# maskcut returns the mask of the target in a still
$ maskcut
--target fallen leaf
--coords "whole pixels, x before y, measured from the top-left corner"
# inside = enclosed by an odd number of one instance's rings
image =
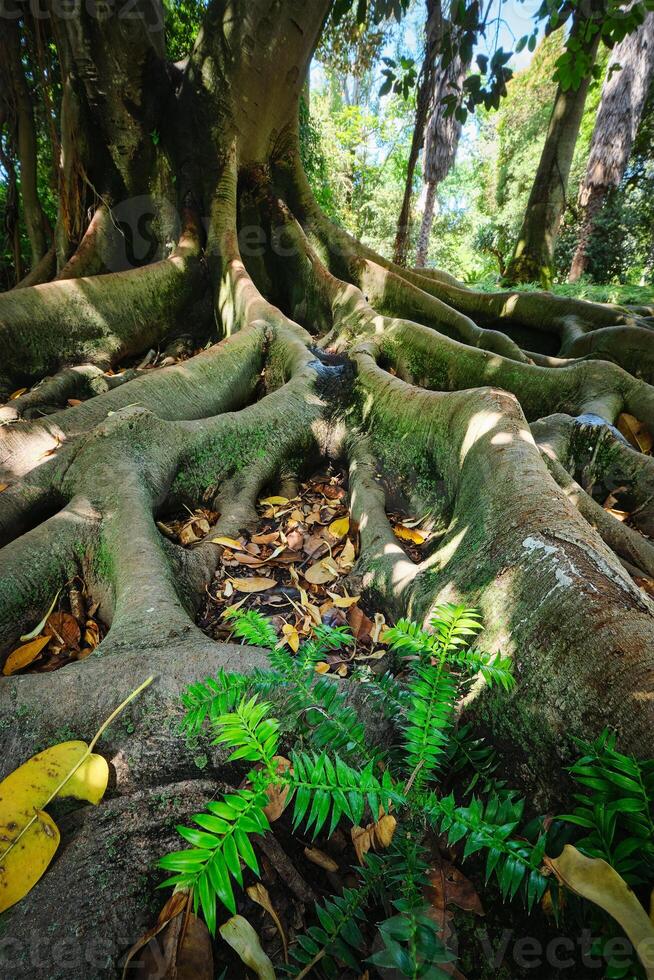
[[[9,401],[14,400],[21,396],[28,390],[26,386],[18,389],[9,395]]]
[[[312,584],[323,584],[332,581],[337,578],[339,573],[332,560],[328,558],[319,561],[308,568],[304,573],[304,578]]]
[[[352,541],[348,538],[343,549],[338,557],[338,563],[340,570],[347,571],[351,569],[355,560],[355,550]]]
[[[422,545],[427,539],[428,535],[416,529],[408,527],[402,524],[394,525],[393,529],[395,536],[402,540],[407,540],[417,545]]]
[[[88,745],[81,741],[66,742],[53,746],[34,756],[0,782],[0,901],[0,913],[24,898],[45,871],[58,848],[59,832],[53,820],[44,809],[56,797],[73,797],[97,804],[105,792],[109,772],[106,760],[92,751],[108,724],[154,679],[150,677],[131,694],[106,720]]]
[[[330,667],[329,663],[323,662],[319,662],[315,664],[314,669],[316,673],[321,674],[325,674],[329,672]]]
[[[359,602],[361,596],[349,596],[346,592],[346,596],[340,596],[328,590],[327,589],[328,594],[332,599],[335,607],[347,609]]]
[[[328,855],[319,849],[314,847],[304,847],[304,853],[307,859],[312,863],[322,868],[326,871],[335,872],[339,871],[339,865]]]
[[[243,963],[255,973],[259,980],[276,980],[276,975],[271,961],[262,948],[258,935],[249,922],[243,916],[235,915],[218,928],[223,940],[228,943],[237,954]]]
[[[100,635],[100,630],[98,624],[93,620],[87,620],[83,638],[84,643],[89,647],[91,651],[98,646],[101,638]]]
[[[274,495],[266,498],[263,498],[258,501],[260,505],[281,506],[285,505],[289,503],[289,499],[285,497]]]
[[[194,529],[194,522],[188,522],[190,523],[183,525],[178,534],[179,542],[184,546],[194,543],[200,540]]]
[[[252,593],[265,591],[277,585],[276,579],[254,576],[250,578],[229,579],[229,581],[234,589],[241,592]]]
[[[281,784],[277,785],[271,783],[266,787],[265,792],[269,801],[263,812],[270,823],[275,822],[281,816],[284,811],[289,791],[289,786]],[[282,773],[291,768],[291,762],[287,758],[280,756],[275,756],[273,760],[276,763],[277,771]]]
[[[49,616],[44,628],[44,633],[60,640],[66,648],[78,649],[81,636],[80,628],[78,622],[71,614],[64,612],[53,613]]]
[[[602,908],[618,922],[632,943],[645,969],[648,980],[654,979],[654,925],[635,894],[620,875],[605,860],[587,857],[570,844],[564,846],[562,854],[556,859],[545,857],[545,865],[554,873],[561,884]]]
[[[1,492],[5,491],[8,487],[9,485],[5,483],[0,483],[0,492]]]
[[[335,520],[329,525],[329,531],[334,537],[339,539],[345,537],[349,530],[350,524],[349,515]]]
[[[438,911],[442,911],[449,905],[453,905],[465,912],[472,912],[480,916],[485,914],[480,898],[472,882],[454,865],[445,859],[441,859],[438,866],[432,867],[429,872],[429,883],[427,887],[427,897],[431,906]]]
[[[27,643],[20,646],[10,653],[5,662],[2,669],[3,676],[9,676],[26,667],[39,657],[44,648],[48,645],[52,637],[48,636],[40,636]]]
[[[287,623],[282,626],[283,640],[277,645],[281,647],[286,644],[296,653],[298,651],[300,643],[300,637],[297,628]]]
[[[33,630],[26,634],[20,636],[20,640],[24,642],[35,638],[41,634],[49,616],[52,612],[62,589],[59,589],[55,595],[48,610],[43,618]]]
[[[215,538],[210,539],[210,543],[222,546],[237,551],[244,551],[244,545],[239,540],[225,536],[220,536]]]
[[[347,616],[347,620],[353,635],[358,642],[365,642],[370,636],[374,627],[373,623],[367,615],[357,606],[352,606],[348,609]]]
[[[616,424],[618,429],[629,442],[635,448],[646,454],[652,453],[651,452],[654,441],[646,425],[633,416],[627,413],[621,413],[618,418]]]
[[[273,905],[267,890],[261,882],[257,883],[247,888],[247,893],[251,900],[257,903],[268,912],[272,919],[283,943],[284,955],[284,961],[288,964],[288,945],[286,936],[281,922]]]
[[[378,821],[369,823],[366,827],[354,826],[351,830],[351,839],[360,864],[364,863],[365,854],[372,849],[385,849],[389,847],[392,841],[397,824],[396,819],[391,815],[383,815]]]
[[[74,407],[79,405],[82,404],[82,400],[77,398],[70,398],[68,399],[67,400],[67,405],[71,407]]]
[[[251,541],[259,545],[264,545],[272,543],[279,539],[279,532],[275,531],[270,533],[260,534],[252,534]]]
[[[123,980],[127,976],[130,965],[137,953],[149,945],[156,936],[169,925],[169,923],[186,910],[190,892],[186,889],[181,889],[173,892],[159,914],[156,924],[147,930],[132,946],[127,954],[122,976]],[[142,961],[133,963],[140,976],[148,978],[151,974],[146,963]]]

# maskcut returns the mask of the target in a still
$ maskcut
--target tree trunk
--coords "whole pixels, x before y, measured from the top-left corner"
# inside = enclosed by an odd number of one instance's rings
[[[654,475],[652,459],[624,445],[613,425],[623,409],[654,429],[654,345],[648,319],[654,310],[610,307],[534,293],[477,294],[438,270],[407,270],[386,261],[330,223],[317,206],[298,161],[298,100],[330,0],[251,0],[241,5],[215,0],[182,72],[162,62],[162,47],[148,26],[152,4],[136,5],[137,18],[76,19],[58,33],[80,129],[73,132],[81,166],[107,207],[62,278],[0,295],[1,386],[6,394],[52,375],[0,409],[0,496],[0,643],[3,656],[40,620],[58,589],[81,573],[111,628],[93,655],[57,671],[0,678],[4,774],[61,737],[86,738],[130,689],[154,672],[156,681],[98,746],[112,765],[112,786],[101,806],[63,814],[60,855],[35,888],[4,917],[3,954],[11,978],[116,977],[122,956],[162,906],[154,860],[172,846],[172,828],[234,775],[219,756],[199,775],[192,749],[176,734],[181,689],[223,667],[245,669],[261,664],[260,650],[214,643],[195,624],[198,605],[221,563],[220,549],[208,542],[188,550],[166,541],[155,523],[164,509],[208,504],[221,513],[216,533],[230,536],[256,524],[256,499],[302,477],[303,466],[319,457],[348,467],[351,514],[360,532],[360,554],[351,579],[386,614],[425,621],[438,601],[461,600],[482,608],[486,647],[514,657],[518,684],[511,696],[479,691],[469,710],[519,757],[527,786],[548,786],[550,775],[575,752],[574,739],[615,727],[622,749],[647,755],[654,736],[654,605],[632,576],[654,577]],[[155,347],[181,328],[214,341],[185,362],[149,371],[102,373]],[[393,532],[385,512],[399,500],[414,514],[431,513],[438,530],[432,551],[415,562]],[[128,267],[90,276],[100,228],[115,224]],[[582,487],[628,488],[634,527],[613,520]],[[141,256],[142,218],[154,214],[151,262]],[[172,254],[165,246],[172,213],[180,215]],[[542,341],[561,357],[537,353]],[[536,349],[525,353],[514,336]]]
[[[22,60],[20,35],[16,21],[3,17],[0,39],[0,54],[3,65],[1,75],[6,91],[5,99],[10,103],[17,134],[17,146],[20,171],[20,188],[26,228],[31,250],[31,266],[35,267],[47,252],[46,228],[47,222],[39,201],[37,183],[37,146],[34,114]]]
[[[425,52],[417,89],[415,120],[409,157],[403,199],[400,214],[398,219],[393,258],[396,264],[403,266],[407,263],[410,233],[411,207],[415,171],[420,151],[424,144],[426,127],[433,98],[437,59],[442,38],[442,13],[440,0],[427,0],[426,5],[425,44]]]
[[[470,62],[462,61],[458,50],[447,67],[440,71],[433,98],[432,108],[426,129],[424,161],[424,177],[426,188],[423,213],[416,255],[416,267],[420,268],[425,266],[428,252],[429,240],[433,221],[437,187],[450,171],[455,159],[462,128],[461,124],[452,113],[446,114],[447,107],[443,100],[447,95],[456,94],[461,97],[463,93],[463,82],[470,66]]]
[[[590,81],[590,74],[580,81],[578,88],[564,90],[559,84],[542,153],[513,255],[507,269],[506,278],[508,282],[539,282],[547,288],[552,282],[555,244],[566,203],[567,184]],[[578,38],[591,63],[595,62],[600,36],[597,31],[590,40],[585,39],[586,26],[590,23],[580,10],[575,15],[571,35]]]
[[[575,282],[587,270],[589,262],[588,249],[598,217],[610,190],[619,186],[627,166],[654,70],[654,12],[650,12],[638,30],[628,35],[614,49],[608,66],[599,109],[593,133],[585,177],[580,189],[578,202],[582,216],[578,243],[568,277],[568,282]]]

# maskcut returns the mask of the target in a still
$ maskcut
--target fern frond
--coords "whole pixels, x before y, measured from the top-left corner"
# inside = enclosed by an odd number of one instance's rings
[[[500,654],[491,654],[471,649],[459,649],[451,652],[448,658],[448,662],[463,668],[471,675],[480,674],[490,686],[498,685],[508,692],[514,687],[515,683],[513,672],[513,663],[510,657],[504,657]]]
[[[424,889],[428,882],[428,866],[421,847],[414,838],[399,833],[384,863],[386,874],[386,892],[388,896],[396,892],[400,897],[390,900],[397,913],[379,923],[378,930],[384,947],[366,961],[378,967],[398,971],[401,975],[412,978],[444,979],[451,975],[440,968],[439,964],[451,963],[455,958],[445,947],[439,935],[437,922],[428,914],[429,908],[424,897]]]
[[[237,794],[225,796],[224,800],[206,803],[206,812],[197,814],[191,818],[196,827],[177,826],[177,831],[191,846],[187,849],[171,853],[159,859],[157,866],[176,873],[159,887],[178,886],[192,889],[196,910],[199,904],[210,932],[215,935],[216,923],[216,900],[220,901],[233,915],[237,913],[231,880],[243,887],[241,860],[258,876],[259,872],[257,860],[248,835],[264,833],[270,829],[264,810],[269,801],[264,793],[242,789]]]
[[[448,759],[448,772],[457,773],[467,768],[471,769],[473,773],[472,777],[464,791],[464,795],[469,794],[481,779],[485,782],[489,780],[499,765],[499,760],[496,752],[492,746],[487,745],[484,738],[474,738],[472,725],[468,723],[451,730],[447,751]]]
[[[455,604],[447,603],[435,607],[430,618],[430,624],[441,648],[447,651],[469,644],[470,638],[476,635],[482,628],[479,612],[473,608]]]
[[[221,668],[215,678],[208,678],[203,682],[190,685],[181,696],[181,702],[187,710],[179,729],[189,737],[196,736],[206,721],[231,711],[246,691],[250,682],[247,676],[234,673],[228,674]]]
[[[402,732],[406,752],[405,767],[409,773],[416,773],[414,784],[417,791],[433,773],[435,773],[446,757],[449,734],[453,720],[453,710],[458,688],[457,681],[446,667],[420,663],[414,668],[409,685],[408,706]]]
[[[385,771],[380,779],[375,775],[372,761],[362,769],[355,769],[349,766],[337,755],[331,757],[325,754],[292,753],[292,768],[289,772],[289,798],[294,800],[294,830],[302,824],[315,838],[325,825],[331,813],[331,821],[328,834],[332,834],[344,815],[355,825],[361,824],[367,805],[373,818],[377,819],[380,805],[387,813],[391,805],[399,806],[404,803],[404,797],[395,788],[389,773]]]
[[[230,608],[225,614],[225,619],[233,622],[233,635],[243,640],[249,645],[272,649],[277,644],[278,636],[270,619],[257,611]]]
[[[503,898],[514,898],[520,889],[529,910],[543,896],[548,883],[540,870],[545,851],[546,835],[542,833],[535,845],[512,837],[522,817],[525,802],[513,792],[498,792],[492,794],[485,803],[474,796],[468,806],[457,806],[453,795],[440,799],[433,795],[420,803],[428,819],[437,825],[441,832],[446,833],[450,846],[465,838],[463,859],[481,850],[487,850],[486,880],[495,875]]]
[[[275,718],[267,717],[272,707],[266,702],[260,702],[256,695],[247,702],[244,698],[232,713],[224,714],[212,720],[216,733],[214,743],[226,745],[234,750],[228,761],[245,760],[259,763],[267,769],[271,779],[275,780],[276,770],[273,759],[277,752],[279,723]]]
[[[404,657],[411,656],[423,656],[432,652],[438,644],[437,637],[425,631],[415,622],[402,618],[396,624],[385,631],[384,640],[389,644],[391,649],[399,653]]]
[[[359,972],[363,957],[362,953],[367,943],[359,925],[365,922],[365,910],[372,893],[384,883],[385,866],[375,855],[367,855],[365,868],[360,869],[361,885],[357,888],[344,888],[340,896],[332,896],[315,907],[319,925],[310,927],[305,934],[298,937],[298,943],[291,952],[292,960],[289,969],[291,976],[296,976],[299,972],[306,971],[318,962],[328,975],[337,976],[342,963]]]

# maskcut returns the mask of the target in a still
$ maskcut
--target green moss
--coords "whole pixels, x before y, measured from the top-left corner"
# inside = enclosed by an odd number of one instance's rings
[[[93,566],[96,576],[100,579],[107,582],[112,582],[114,574],[114,560],[105,538],[101,537],[93,555]]]

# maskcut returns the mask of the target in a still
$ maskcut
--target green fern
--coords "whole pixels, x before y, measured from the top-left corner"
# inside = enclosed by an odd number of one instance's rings
[[[255,610],[244,610],[231,607],[226,613],[224,618],[229,621],[233,621],[233,635],[245,641],[248,645],[259,646],[268,649],[274,648],[278,641],[278,636],[271,622],[267,617]]]
[[[181,726],[181,731],[189,737],[196,736],[207,721],[231,711],[241,698],[247,689],[249,680],[246,676],[234,673],[229,675],[221,668],[215,678],[207,678],[204,682],[190,685],[181,696],[181,701],[186,710]]]

